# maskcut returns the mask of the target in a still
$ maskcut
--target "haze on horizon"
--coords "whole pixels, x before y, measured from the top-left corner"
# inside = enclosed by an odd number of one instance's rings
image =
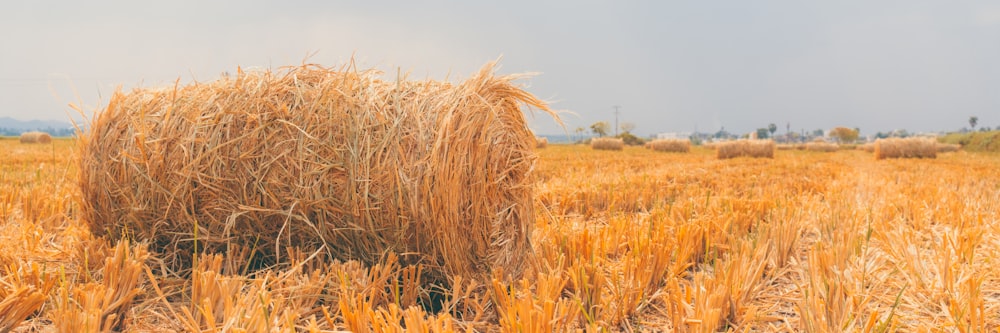
[[[464,79],[486,63],[502,56],[500,74],[539,72],[524,82],[530,91],[564,112],[565,130],[542,113],[528,119],[536,133],[559,134],[600,121],[614,122],[613,105],[621,105],[620,122],[634,122],[637,134],[720,130],[742,134],[775,122],[783,135],[787,124],[794,130],[828,129],[835,126],[859,127],[864,135],[901,128],[913,132],[956,130],[968,125],[969,116],[978,116],[980,126],[1000,127],[1000,3],[967,1],[844,1],[815,3],[771,0],[750,2],[598,1],[535,2],[518,0],[495,3],[448,1],[335,2],[303,1],[292,4],[263,1],[177,1],[153,3],[116,1],[39,1],[6,3],[0,15],[0,115],[21,119],[66,120],[74,113],[65,105],[79,102],[92,112],[118,87],[158,87],[180,82],[207,81],[240,67],[276,68],[305,61],[336,67],[354,58],[360,67],[377,67],[393,79],[399,68],[413,79]]]

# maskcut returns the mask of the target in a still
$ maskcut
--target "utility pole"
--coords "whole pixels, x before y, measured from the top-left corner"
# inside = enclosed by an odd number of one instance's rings
[[[615,117],[615,135],[617,138],[618,134],[618,118],[620,105],[615,105],[612,107],[616,110],[614,111]]]

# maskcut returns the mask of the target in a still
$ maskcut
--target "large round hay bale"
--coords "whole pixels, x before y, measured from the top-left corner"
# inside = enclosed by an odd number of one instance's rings
[[[650,148],[655,151],[668,152],[672,152],[685,153],[690,152],[691,148],[691,144],[690,140],[686,139],[657,139],[649,142]]]
[[[912,137],[908,138],[889,138],[876,140],[874,144],[874,152],[876,159],[897,158],[936,158],[937,152],[937,144],[936,140],[929,138]]]
[[[535,137],[536,143],[535,147],[539,149],[546,148],[548,145],[548,138],[546,137]]]
[[[835,152],[839,150],[839,145],[832,143],[823,142],[809,142],[805,144],[805,150],[815,152]]]
[[[45,144],[51,143],[52,139],[49,133],[42,132],[25,132],[20,135],[20,143],[25,144],[32,144],[36,143]]]
[[[623,150],[625,145],[624,140],[619,138],[603,137],[593,138],[591,141],[591,145],[592,149],[599,150]]]
[[[239,72],[236,77],[163,89],[138,89],[128,93],[116,92],[81,139],[80,182],[84,203],[81,216],[95,234],[115,239],[126,237],[149,241],[168,261],[172,269],[187,269],[193,252],[224,252],[237,246],[255,249],[260,265],[284,262],[287,247],[318,250],[329,258],[354,259],[370,264],[395,251],[404,263],[420,263],[435,280],[457,275],[482,279],[500,269],[510,278],[521,274],[531,247],[529,240],[534,215],[529,173],[535,160],[534,141],[521,109],[523,103],[553,114],[544,103],[512,83],[516,76],[495,76],[489,63],[477,75],[459,84],[432,81],[380,80],[378,71],[337,71],[313,65],[258,72]]]
[[[741,157],[768,158],[773,158],[776,148],[775,142],[771,140],[737,140],[735,141],[722,142],[717,145],[716,151],[718,159],[727,159]]]

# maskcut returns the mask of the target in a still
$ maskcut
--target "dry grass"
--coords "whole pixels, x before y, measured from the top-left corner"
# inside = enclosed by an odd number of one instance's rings
[[[836,144],[824,142],[809,142],[805,144],[805,150],[815,152],[836,152],[841,148]]]
[[[188,276],[176,276],[161,268],[165,258],[140,244],[96,238],[81,224],[77,164],[71,157],[76,143],[56,138],[52,146],[21,145],[13,140],[0,141],[0,311],[0,328],[16,332],[101,331],[394,332],[524,332],[528,331],[697,332],[921,332],[925,331],[994,332],[1000,327],[1000,281],[995,268],[1000,256],[1000,167],[1000,155],[975,153],[943,154],[936,159],[876,161],[860,150],[828,155],[786,150],[773,160],[718,161],[712,150],[694,149],[689,154],[664,154],[638,148],[611,155],[580,146],[554,145],[541,152],[530,184],[536,191],[532,238],[534,251],[520,280],[455,278],[445,291],[421,277],[423,267],[402,263],[402,256],[389,255],[373,264],[322,259],[322,253],[285,249],[289,264],[251,273],[246,270],[253,257],[251,247],[200,257]]]
[[[776,147],[774,141],[768,140],[739,140],[735,141],[731,141],[718,144],[716,151],[718,159],[727,159],[741,157],[768,158],[773,158]]]
[[[690,140],[684,139],[659,139],[648,142],[648,144],[651,149],[655,151],[666,152],[670,152],[687,153],[691,151],[691,144]]]
[[[81,218],[96,236],[149,242],[151,249],[162,254],[169,269],[184,272],[199,253],[230,253],[237,247],[250,248],[252,269],[287,264],[286,247],[319,252],[322,258],[378,263],[389,253],[398,253],[405,264],[421,264],[430,279],[444,283],[454,275],[483,280],[500,271],[516,279],[525,268],[533,217],[532,188],[527,181],[535,159],[533,134],[527,128],[521,106],[526,105],[551,113],[544,103],[512,83],[516,76],[495,76],[492,62],[464,82],[408,81],[403,77],[383,81],[377,72],[350,67],[334,70],[311,64],[274,71],[240,72],[232,78],[161,89],[141,89],[113,94],[106,109],[99,113],[80,143]]]
[[[936,149],[938,153],[942,153],[955,152],[959,151],[961,149],[961,145],[959,144],[936,143]]]
[[[42,132],[26,132],[21,134],[20,139],[20,143],[25,144],[48,144],[52,142],[52,137],[48,133]]]
[[[910,137],[912,138],[890,138],[877,140],[874,144],[874,152],[876,159],[897,158],[936,158],[937,152],[937,143],[934,139],[928,138]]]
[[[603,138],[593,138],[591,141],[591,148],[595,150],[617,150],[619,151],[624,149],[625,145],[623,139],[617,138],[601,137]]]

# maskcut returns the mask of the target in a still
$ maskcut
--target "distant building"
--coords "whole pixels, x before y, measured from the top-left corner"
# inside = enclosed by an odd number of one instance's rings
[[[692,136],[692,132],[665,132],[663,133],[659,133],[655,135],[655,139],[687,139]]]

